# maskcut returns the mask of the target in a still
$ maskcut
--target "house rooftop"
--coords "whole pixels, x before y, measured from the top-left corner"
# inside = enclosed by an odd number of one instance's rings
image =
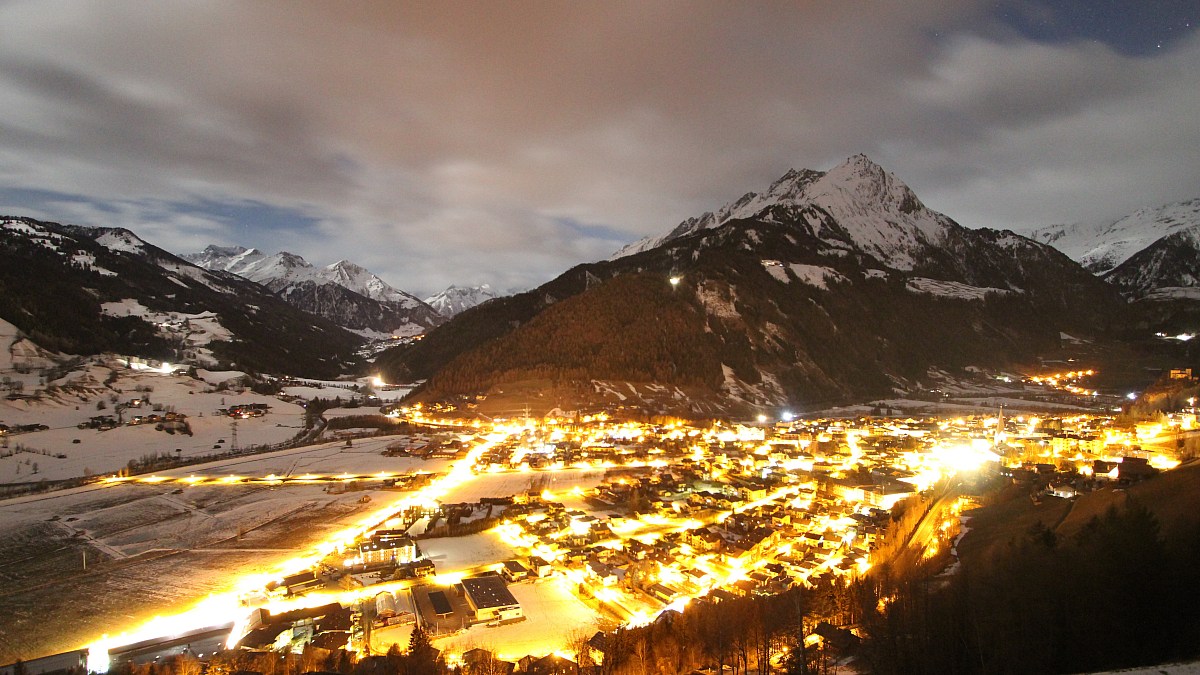
[[[504,580],[496,575],[491,574],[463,579],[462,584],[465,591],[471,598],[476,608],[485,609],[518,605],[519,603],[509,590]]]

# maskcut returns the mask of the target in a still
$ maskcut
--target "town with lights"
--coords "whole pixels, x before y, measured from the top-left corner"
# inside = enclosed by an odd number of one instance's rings
[[[311,659],[378,658],[416,644],[442,666],[467,672],[568,672],[628,661],[638,651],[633,636],[693,613],[737,611],[804,591],[840,598],[876,566],[933,565],[953,571],[968,516],[990,490],[1018,488],[1034,502],[1075,499],[1091,491],[1120,490],[1178,466],[1195,452],[1181,440],[1196,432],[1194,398],[1189,406],[1151,421],[1132,422],[1107,414],[1006,414],[1003,410],[960,417],[814,419],[785,414],[735,422],[628,421],[603,413],[487,420],[458,416],[449,407],[393,406],[382,409],[393,423],[423,432],[388,437],[384,455],[428,463],[428,471],[247,476],[202,474],[110,476],[102,484],[177,484],[182,487],[311,486],[374,485],[396,495],[391,503],[271,572],[239,578],[228,593],[212,595],[190,610],[101,638],[77,654],[91,672],[150,667],[164,657],[191,656],[210,666],[219,654],[293,654]],[[860,631],[837,602],[805,613],[803,646],[833,660],[852,652]],[[1097,395],[1075,383],[1090,371],[1036,377],[1038,387],[1082,397]],[[756,659],[777,665],[787,658],[788,644],[783,638],[768,641]],[[737,660],[733,642],[717,660]]]

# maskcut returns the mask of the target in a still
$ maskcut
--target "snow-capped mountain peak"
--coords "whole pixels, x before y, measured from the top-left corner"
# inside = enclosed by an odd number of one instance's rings
[[[750,192],[717,210],[684,221],[667,235],[647,238],[621,249],[611,259],[619,258],[655,248],[680,237],[720,226],[732,220],[753,218],[774,207],[817,208],[832,217],[840,227],[836,237],[875,257],[888,266],[904,270],[911,269],[920,261],[923,249],[939,242],[953,224],[950,219],[925,207],[907,185],[864,155],[858,154],[826,172],[791,169],[762,193]]]
[[[468,309],[500,296],[493,290],[489,284],[483,284],[478,286],[464,287],[452,285],[440,293],[425,299],[424,301],[445,317],[452,317]]]
[[[1162,238],[1200,224],[1200,198],[1154,207],[1142,208],[1127,216],[1110,221],[1088,222],[1054,225],[1034,229],[1026,235],[1033,239],[1051,245],[1096,274],[1108,273],[1137,253]]]
[[[132,232],[123,228],[105,228],[102,234],[96,238],[96,241],[110,250],[114,251],[138,254],[143,253],[146,247],[146,243]]]
[[[365,268],[346,260],[341,260],[324,267],[315,267],[299,255],[285,251],[267,255],[254,248],[209,246],[203,252],[182,257],[205,269],[227,271],[265,286],[295,306],[330,319],[341,325],[357,330],[369,329],[378,332],[402,331],[406,334],[413,334],[437,324],[441,319],[437,312],[415,297],[391,286]]]
[[[340,260],[320,270],[319,274],[323,279],[333,282],[367,297],[383,302],[396,303],[408,307],[416,306],[420,302],[414,296],[394,288],[368,270],[356,264],[346,260]]]

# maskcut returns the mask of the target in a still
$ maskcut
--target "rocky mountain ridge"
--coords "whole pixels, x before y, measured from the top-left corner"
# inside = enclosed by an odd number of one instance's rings
[[[453,284],[439,293],[425,299],[425,302],[446,318],[451,318],[469,309],[501,296],[488,283],[477,286],[469,286],[461,287]]]
[[[354,353],[363,340],[330,322],[293,308],[262,286],[229,273],[205,270],[146,242],[126,229],[65,225],[17,217],[0,217],[0,316],[45,348],[69,354],[93,354],[107,351],[209,366],[237,366],[244,369],[321,377],[337,376],[356,365]]]
[[[223,270],[263,285],[294,306],[353,330],[410,335],[418,334],[445,320],[438,312],[420,299],[393,287],[365,268],[344,259],[324,267],[316,268],[299,255],[284,251],[268,255],[256,249],[210,245],[204,251],[182,256],[202,268]]]

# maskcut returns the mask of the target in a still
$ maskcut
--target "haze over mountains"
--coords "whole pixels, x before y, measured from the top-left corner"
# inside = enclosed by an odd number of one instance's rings
[[[1029,361],[1067,335],[1088,340],[1122,340],[1133,330],[1186,329],[1200,311],[1200,199],[1144,210],[1112,222],[1038,228],[1029,238],[1005,231],[966,228],[925,206],[909,186],[861,154],[827,171],[791,170],[765,188],[622,249],[608,260],[580,265],[532,291],[500,298],[491,287],[452,287],[423,301],[345,259],[319,268],[292,253],[214,246],[179,259],[124,230],[67,226],[21,218],[4,219],[4,318],[53,349],[71,353],[129,349],[164,358],[241,363],[253,369],[332,374],[352,366],[351,352],[364,336],[429,334],[424,340],[380,354],[378,364],[390,381],[428,380],[421,397],[454,398],[528,382],[554,383],[585,398],[637,399],[665,409],[715,413],[735,407],[827,402],[880,395],[915,386],[932,368],[997,367]]]

